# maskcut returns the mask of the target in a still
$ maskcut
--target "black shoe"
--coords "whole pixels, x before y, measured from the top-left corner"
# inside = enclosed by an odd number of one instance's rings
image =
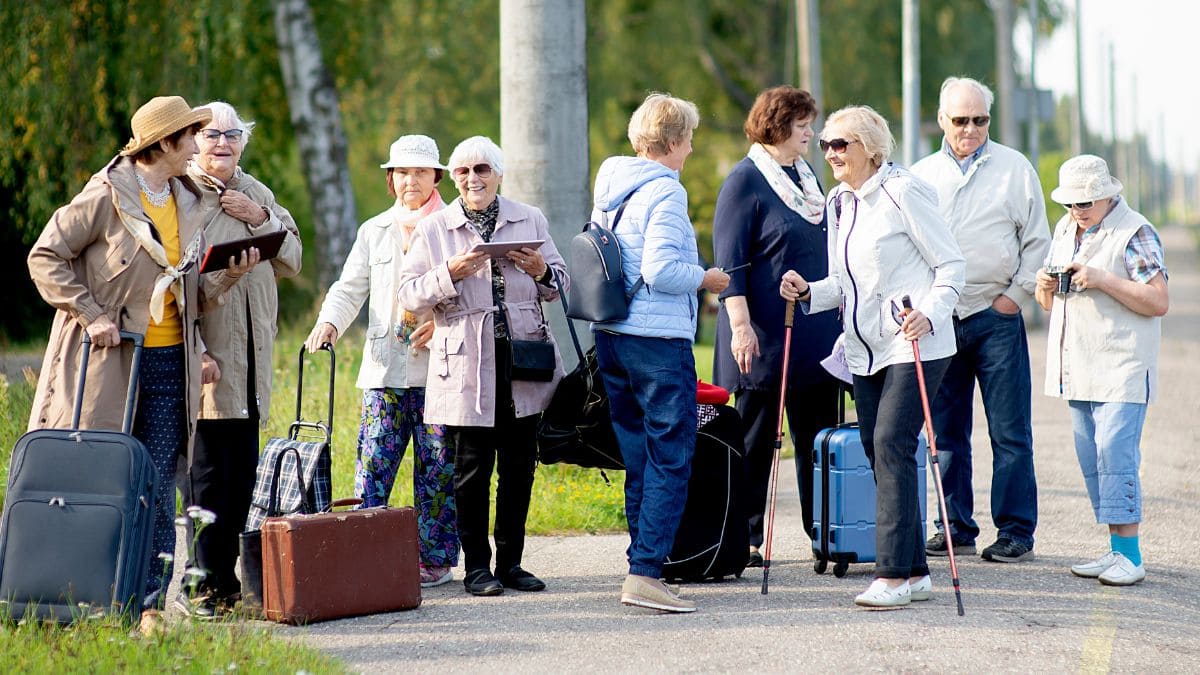
[[[1033,559],[1034,555],[1031,547],[1008,538],[1001,535],[996,542],[983,550],[981,557],[987,561],[1010,563]]]
[[[751,551],[748,557],[748,561],[746,567],[750,568],[753,567],[761,568],[764,564],[764,559],[762,555],[759,551]]]
[[[506,572],[502,573],[498,571],[496,577],[503,587],[525,592],[536,592],[545,590],[546,584],[535,576],[519,566],[515,566]]]
[[[467,592],[477,596],[493,596],[502,594],[505,588],[498,579],[487,569],[477,569],[467,572],[464,582],[464,587]]]
[[[932,556],[948,556],[945,536],[943,532],[937,532],[926,541],[926,554]],[[955,538],[954,543],[954,551],[955,555],[972,555],[976,553],[976,546],[973,541],[968,543],[959,541]]]
[[[218,601],[214,596],[207,594],[200,594],[190,598],[186,591],[180,591],[173,603],[175,608],[191,618],[204,621],[216,620],[218,613]]]

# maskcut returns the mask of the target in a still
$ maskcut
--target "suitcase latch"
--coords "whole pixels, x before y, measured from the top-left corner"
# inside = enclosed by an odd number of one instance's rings
[[[61,497],[52,497],[48,503],[51,506],[57,506],[65,509],[65,499]]]

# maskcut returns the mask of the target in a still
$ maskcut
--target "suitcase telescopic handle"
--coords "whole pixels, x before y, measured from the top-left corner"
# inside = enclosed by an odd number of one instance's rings
[[[138,377],[140,370],[140,364],[144,342],[144,335],[127,331],[119,331],[121,341],[133,342],[134,350],[126,396],[125,410],[122,426],[122,433],[131,434],[134,411],[134,403],[138,386]],[[83,397],[87,370],[93,343],[89,334],[85,330],[82,337],[83,350],[81,356],[80,371],[75,394],[72,422],[72,429],[78,430],[81,417]]]
[[[333,345],[325,341],[318,349],[329,352],[330,362],[328,393],[328,416],[325,424],[331,437],[332,429],[334,409],[336,359]],[[296,407],[295,422],[302,422],[301,414],[303,395],[303,382],[305,358],[307,351],[306,345],[302,344],[299,349],[298,366],[298,377]]]

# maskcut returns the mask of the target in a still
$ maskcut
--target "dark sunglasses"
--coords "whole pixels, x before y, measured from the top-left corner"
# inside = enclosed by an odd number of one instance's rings
[[[486,178],[493,173],[493,168],[488,163],[480,163],[471,167],[461,166],[454,168],[452,173],[455,178],[462,178],[467,177],[469,173],[473,171],[475,175],[481,178]]]
[[[244,133],[242,129],[231,129],[224,131],[213,129],[204,129],[201,133],[206,140],[214,142],[219,142],[220,137],[223,136],[231,143],[239,141]]]
[[[977,127],[982,127],[987,126],[990,122],[990,117],[985,115],[980,116],[975,116],[971,117],[967,116],[952,117],[951,120],[954,126],[959,127],[965,127],[969,122],[974,124]]]
[[[1095,203],[1094,201],[1090,201],[1086,202],[1083,202],[1065,205],[1068,209],[1087,210],[1093,207]]]
[[[823,153],[831,148],[838,154],[845,152],[849,145],[857,141],[838,138],[827,141],[823,139],[819,141],[819,146]]]

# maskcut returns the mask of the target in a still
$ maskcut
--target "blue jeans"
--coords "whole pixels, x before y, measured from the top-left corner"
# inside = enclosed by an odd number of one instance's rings
[[[691,343],[684,339],[651,338],[594,331],[597,361],[609,401],[614,427],[626,466],[625,505],[630,537],[627,553],[630,574],[659,578],[664,562],[671,551],[685,505],[697,430],[695,366]]]
[[[1142,499],[1138,472],[1140,465],[1140,439],[1147,410],[1147,404],[1114,402],[1110,403],[1070,400],[1069,404],[1072,418],[1076,452],[1097,523],[1116,525],[1140,523]]]
[[[971,439],[975,380],[979,382],[993,453],[993,472],[991,490],[991,514],[999,535],[1033,548],[1037,516],[1037,490],[1034,470],[1031,423],[1031,382],[1029,354],[1023,319],[1020,314],[1006,315],[989,308],[964,319],[954,319],[958,351],[953,357],[932,406],[939,460],[953,541],[957,544],[973,543],[980,532],[973,515]]]

